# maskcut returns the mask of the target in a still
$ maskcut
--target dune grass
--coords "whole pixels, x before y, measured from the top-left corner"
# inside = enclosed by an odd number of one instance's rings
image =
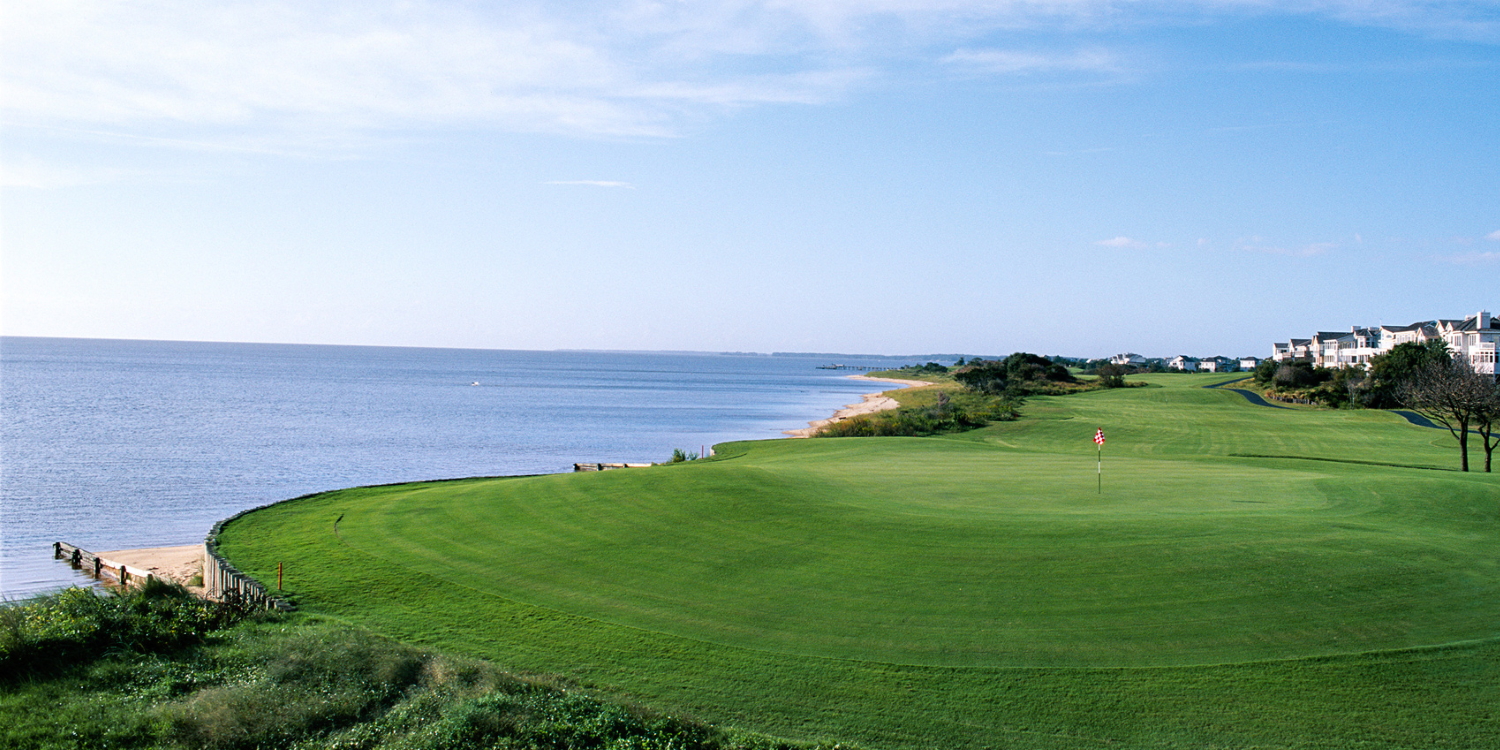
[[[161,644],[161,648],[99,651],[88,660],[0,681],[0,747],[33,750],[146,750],[325,750],[435,750],[573,748],[688,750],[820,750],[815,746],[794,747],[765,736],[729,731],[596,698],[561,680],[513,675],[482,661],[421,650],[314,616],[260,617],[209,633],[192,644]],[[42,600],[0,609],[52,610],[77,603]]]
[[[642,470],[391,486],[333,492],[255,512],[229,525],[220,546],[240,567],[264,575],[286,562],[290,595],[309,610],[344,618],[399,639],[494,659],[515,669],[562,674],[631,700],[796,739],[838,739],[876,747],[1476,747],[1500,743],[1500,564],[1500,484],[1492,475],[1451,473],[1451,437],[1380,412],[1292,411],[1252,406],[1237,394],[1200,388],[1225,376],[1145,376],[1152,387],[1030,399],[1021,420],[942,437],[774,441],[720,445],[716,459]],[[1097,491],[1093,431],[1107,434],[1103,493]]]

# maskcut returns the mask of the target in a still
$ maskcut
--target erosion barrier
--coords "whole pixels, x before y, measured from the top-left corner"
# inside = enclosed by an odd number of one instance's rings
[[[155,577],[152,572],[103,558],[89,551],[65,542],[58,541],[54,543],[54,560],[68,560],[71,567],[101,581],[111,581],[118,585],[124,586],[144,584],[148,580]]]
[[[217,549],[218,535],[226,524],[258,508],[244,511],[216,523],[205,540],[204,583],[204,596],[217,601],[222,601],[244,607],[271,609],[282,611],[295,611],[295,605],[272,594],[261,582],[237,569],[220,555]]]
[[[574,472],[605,471],[632,468],[650,468],[653,464],[647,463],[574,463],[573,468]]]

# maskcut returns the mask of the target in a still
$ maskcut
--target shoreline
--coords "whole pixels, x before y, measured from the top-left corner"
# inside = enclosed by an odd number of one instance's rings
[[[849,404],[837,411],[830,418],[809,422],[806,428],[785,431],[782,433],[790,438],[808,438],[822,427],[853,417],[898,408],[899,404],[896,400],[884,395],[885,391],[862,395],[863,402],[856,404]],[[933,384],[925,381],[884,378],[857,374],[846,376],[851,379],[875,382],[894,383],[906,388],[926,386]]]
[[[205,546],[201,544],[102,551],[98,555],[115,563],[150,571],[153,575],[185,585],[195,577],[202,577],[205,564]],[[899,404],[896,400],[884,395],[885,391],[862,394],[862,401],[857,404],[848,404],[828,418],[809,422],[808,427],[782,432],[790,438],[807,438],[823,426],[856,416],[898,408]],[[846,376],[854,380],[895,384],[901,387],[920,387],[932,384],[924,381],[882,378],[859,374]]]
[[[177,583],[197,592],[203,586],[189,586],[195,576],[201,581],[204,573],[205,559],[205,545],[200,543],[191,545],[129,549],[98,552],[98,556],[116,565],[121,564],[148,571],[157,577]]]

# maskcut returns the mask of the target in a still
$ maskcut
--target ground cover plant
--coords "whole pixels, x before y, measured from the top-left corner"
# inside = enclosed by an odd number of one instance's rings
[[[466,750],[473,748],[654,748],[678,750],[794,750],[794,746],[763,736],[734,732],[601,699],[555,678],[510,675],[486,662],[413,648],[326,619],[295,616],[263,618],[202,634],[192,642],[141,650],[105,649],[42,671],[10,672],[0,691],[0,747],[36,749],[204,748],[215,749],[381,748],[391,750]],[[8,611],[69,610],[76,621],[109,619],[79,597],[110,601],[82,588],[72,594],[6,607]]]
[[[264,575],[286,562],[291,595],[304,609],[338,616],[401,640],[489,658],[515,669],[563,674],[591,688],[666,710],[797,739],[840,739],[875,748],[962,747],[1076,748],[1113,747],[1484,747],[1500,741],[1500,560],[1500,484],[1492,476],[1448,471],[1451,436],[1378,411],[1271,410],[1207,385],[1235,376],[1146,375],[1147,387],[1029,398],[1024,419],[936,437],[738,443],[719,446],[715,457],[672,468],[403,485],[326,493],[251,514],[227,526],[220,548],[242,568]],[[1100,484],[1092,435],[1101,427],[1108,435]]]
[[[148,577],[144,585],[110,595],[83,588],[72,588],[10,606],[0,606],[0,684],[40,677],[114,653],[152,653],[176,649],[202,641],[216,631],[234,624],[247,614],[244,610],[225,604],[207,602],[192,595],[179,586]]]

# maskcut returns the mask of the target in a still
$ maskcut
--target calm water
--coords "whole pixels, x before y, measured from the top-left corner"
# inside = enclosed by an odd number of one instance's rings
[[[243,509],[320,490],[409,480],[569,471],[574,461],[662,461],[677,447],[690,451],[728,440],[773,438],[828,414],[872,387],[817,368],[827,357],[466,350],[9,338],[0,342],[0,597],[15,598],[81,581],[65,565],[49,560],[50,544],[60,539],[93,550],[199,543],[215,522]],[[843,357],[840,363],[890,366],[888,359]]]

